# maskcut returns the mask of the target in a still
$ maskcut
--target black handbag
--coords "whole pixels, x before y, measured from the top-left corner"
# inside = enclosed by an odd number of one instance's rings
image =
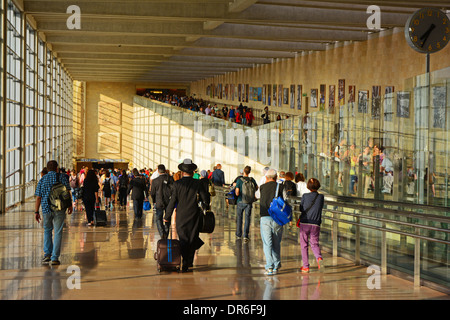
[[[213,232],[215,228],[215,216],[213,212],[209,210],[205,210],[205,211],[200,208],[199,209],[200,221],[200,225],[199,232],[202,233],[213,233]]]

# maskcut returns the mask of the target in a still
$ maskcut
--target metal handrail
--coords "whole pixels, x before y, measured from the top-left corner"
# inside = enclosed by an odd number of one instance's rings
[[[450,246],[450,241],[421,235],[420,230],[424,230],[442,232],[449,235],[450,230],[426,225],[426,221],[433,221],[450,225],[450,217],[440,216],[408,211],[376,207],[375,205],[380,204],[379,200],[367,199],[361,199],[374,205],[373,207],[369,206],[336,201],[332,201],[325,199],[325,206],[340,207],[371,211],[377,210],[380,213],[406,217],[423,219],[425,221],[422,225],[403,221],[394,220],[382,217],[376,217],[364,214],[359,214],[347,212],[339,210],[324,208],[323,212],[332,214],[332,216],[324,215],[322,219],[327,219],[333,222],[331,226],[332,230],[332,247],[333,256],[338,256],[338,223],[343,223],[379,231],[382,232],[381,237],[381,274],[387,274],[387,239],[386,234],[391,233],[413,238],[414,240],[414,266],[413,271],[414,275],[414,286],[420,286],[422,281],[420,275],[420,242],[423,240],[442,244]],[[355,237],[355,250],[354,259],[356,264],[361,264],[359,244],[360,239],[359,230],[356,230]],[[385,227],[389,224],[401,226],[405,226],[414,228],[414,232],[406,232]],[[290,198],[294,213],[299,214],[299,202],[302,198],[296,197]],[[216,187],[216,193],[223,198],[228,191],[228,188]],[[379,226],[362,223],[361,224],[360,219],[366,219],[383,223]],[[339,217],[340,215],[352,217],[357,219],[357,221],[346,220]],[[420,209],[424,209],[424,206],[417,206],[408,204],[408,207]],[[449,290],[448,286],[443,288],[444,292]],[[350,199],[355,200],[355,198]]]

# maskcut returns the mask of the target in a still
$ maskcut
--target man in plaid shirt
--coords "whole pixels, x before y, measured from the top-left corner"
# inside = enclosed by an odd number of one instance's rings
[[[59,260],[63,227],[65,218],[65,211],[52,211],[49,202],[49,198],[52,186],[58,181],[58,174],[59,176],[59,181],[66,186],[67,190],[71,191],[68,177],[66,174],[58,173],[58,164],[55,160],[51,160],[47,164],[48,173],[41,178],[38,183],[35,194],[36,198],[35,207],[35,218],[38,223],[40,223],[41,217],[39,213],[39,208],[42,204],[44,235],[44,256],[42,263],[47,264],[58,265],[60,264]],[[73,209],[71,205],[68,209],[68,214],[72,213]],[[54,229],[54,238],[52,241],[52,235]]]

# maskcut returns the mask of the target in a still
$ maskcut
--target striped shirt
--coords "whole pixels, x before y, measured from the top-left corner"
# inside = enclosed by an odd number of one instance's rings
[[[49,197],[52,186],[57,182],[57,173],[54,171],[50,171],[40,179],[38,183],[36,188],[35,195],[41,197],[41,201],[42,211],[44,214],[51,213],[51,210],[49,202]],[[67,174],[60,173],[60,182],[66,186],[67,190],[71,190],[70,187],[69,178]]]

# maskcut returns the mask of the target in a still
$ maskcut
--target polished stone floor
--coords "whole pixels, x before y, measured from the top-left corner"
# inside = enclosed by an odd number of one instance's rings
[[[84,212],[76,211],[66,219],[60,265],[56,267],[41,265],[43,241],[43,228],[34,221],[34,203],[30,201],[0,216],[0,300],[47,300],[51,299],[66,300],[145,300],[311,300],[316,299],[337,300],[394,300],[449,299],[448,295],[424,287],[414,288],[413,283],[390,275],[381,276],[379,289],[368,288],[370,274],[365,266],[356,266],[350,261],[324,254],[326,269],[321,273],[313,262],[310,274],[300,274],[301,258],[299,247],[294,241],[286,240],[282,242],[282,268],[276,276],[264,276],[264,257],[258,226],[252,226],[249,243],[244,243],[235,238],[235,221],[227,211],[216,213],[216,230],[211,234],[201,234],[205,243],[196,256],[193,271],[188,273],[166,272],[158,273],[154,256],[156,242],[159,238],[153,219],[153,211],[147,211],[141,221],[135,221],[132,208],[120,211],[115,209],[108,213],[108,225],[104,227],[87,227],[85,221]]]

